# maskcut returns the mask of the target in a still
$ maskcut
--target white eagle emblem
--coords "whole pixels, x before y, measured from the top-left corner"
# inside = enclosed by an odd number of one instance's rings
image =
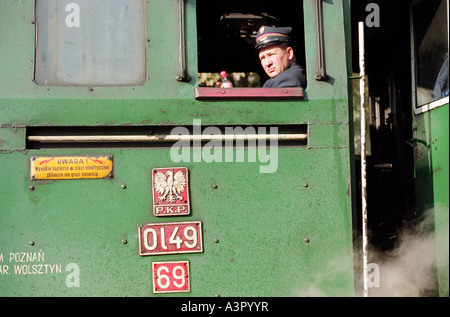
[[[179,200],[184,200],[180,193],[183,193],[186,187],[186,183],[187,183],[185,174],[181,171],[176,172],[174,176],[172,170],[168,170],[165,174],[161,172],[157,172],[154,179],[155,183],[154,185],[157,193],[160,194],[159,200],[168,202],[169,203],[173,203]]]

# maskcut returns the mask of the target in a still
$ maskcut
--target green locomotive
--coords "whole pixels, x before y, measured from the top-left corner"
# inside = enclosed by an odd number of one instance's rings
[[[416,75],[418,64],[414,54],[428,54],[411,48],[413,62],[400,69],[417,81],[398,80],[384,57],[373,53],[377,37],[392,38],[397,35],[376,23],[379,17],[398,17],[400,39],[413,46],[420,38],[409,29],[410,22],[426,40],[424,11],[448,16],[448,2],[437,0],[434,8],[414,9],[427,4],[403,2],[372,8],[351,0],[280,0],[275,7],[271,1],[141,0],[61,0],[9,1],[0,2],[0,272],[0,296],[142,296],[146,297],[251,296],[363,296],[359,154],[354,141],[356,111],[354,85],[358,85],[356,22],[366,19],[366,40],[370,134],[372,152],[368,157],[368,217],[373,247],[386,253],[396,249],[394,233],[432,210],[433,253],[430,258],[433,276],[432,286],[407,285],[409,295],[448,296],[448,105],[448,96],[415,104],[424,78]],[[298,60],[306,67],[308,88],[260,88],[266,78],[254,47],[255,34],[261,25],[293,26]],[[384,289],[383,264],[369,250],[371,296]],[[235,89],[218,88],[211,79],[223,70],[233,75]],[[391,141],[391,148],[382,146],[380,139]],[[405,58],[403,50],[388,55]],[[448,41],[439,56],[448,51]],[[388,100],[379,92],[389,91]],[[375,104],[379,95],[385,103]]]

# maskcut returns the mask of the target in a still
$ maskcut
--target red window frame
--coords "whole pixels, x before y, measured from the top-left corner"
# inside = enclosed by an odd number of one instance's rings
[[[303,88],[299,87],[281,88],[228,88],[196,87],[194,94],[196,100],[221,99],[238,99],[242,100],[249,99],[304,99],[304,92]]]

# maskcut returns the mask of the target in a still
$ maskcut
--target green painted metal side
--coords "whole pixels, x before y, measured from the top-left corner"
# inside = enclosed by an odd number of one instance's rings
[[[176,82],[178,53],[176,0],[170,6],[167,1],[149,0],[147,6],[147,61],[148,81],[141,87],[41,87],[33,83],[34,55],[34,1],[2,1],[0,5],[0,119],[0,226],[0,296],[152,296],[151,262],[185,260],[190,262],[191,292],[156,296],[354,296],[351,184],[351,158],[348,83],[350,73],[348,39],[343,21],[349,17],[348,8],[342,1],[324,2],[324,25],[328,82],[314,81],[314,69],[317,62],[315,32],[305,32],[306,54],[308,66],[308,87],[304,101],[195,101],[194,94],[196,80],[186,83]],[[242,126],[304,124],[308,126],[308,147],[277,147],[277,170],[273,173],[260,173],[259,168],[264,162],[190,162],[174,163],[167,148],[122,149],[116,148],[29,150],[25,146],[26,128],[34,126],[127,126],[192,125],[194,119],[201,119],[202,125],[235,125]],[[143,223],[185,221],[198,220],[203,222],[204,252],[198,254],[142,256],[138,253],[138,225]],[[68,155],[94,155],[106,154],[114,156],[114,178],[101,180],[30,181],[29,176],[29,156]],[[151,172],[153,167],[186,166],[190,173],[190,192],[192,215],[184,217],[158,218],[152,215]],[[187,1],[187,73],[196,78],[196,52],[195,1]],[[314,30],[313,1],[305,1],[305,30]],[[69,287],[73,274],[73,262],[79,267],[80,287]]]
[[[448,121],[449,111],[449,104],[445,105],[423,113],[414,117],[414,137],[427,143],[428,147],[418,142],[414,150],[417,205],[420,216],[427,217],[431,217],[434,221],[436,240],[437,274],[439,292],[440,296],[449,296],[449,209],[449,125]]]

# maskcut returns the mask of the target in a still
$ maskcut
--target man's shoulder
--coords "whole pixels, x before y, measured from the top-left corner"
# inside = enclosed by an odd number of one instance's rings
[[[293,63],[290,67],[283,72],[278,75],[274,78],[270,79],[265,83],[263,87],[301,87],[306,88],[306,77],[304,68],[297,63]]]
[[[284,72],[280,74],[286,73],[286,75],[299,74],[304,75],[305,70],[301,65],[296,62],[294,63]]]

